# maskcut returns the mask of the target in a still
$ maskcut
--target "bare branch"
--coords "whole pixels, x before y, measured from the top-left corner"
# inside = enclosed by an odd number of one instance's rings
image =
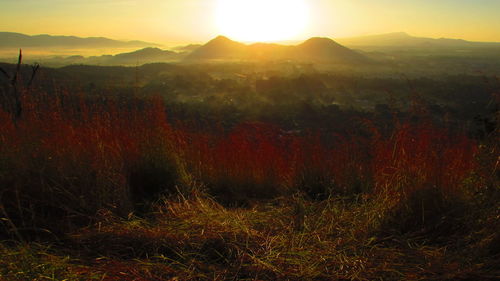
[[[22,49],[20,49],[19,54],[18,61],[16,69],[16,72],[15,72],[11,82],[12,85],[15,86],[17,82],[18,76],[20,74],[20,70],[22,62]]]
[[[4,69],[0,67],[0,73],[2,73],[6,78],[10,80],[10,76]]]
[[[31,86],[36,75],[40,67],[41,66],[37,63],[36,62],[33,66],[32,64],[32,74],[28,84],[28,88],[31,87]]]

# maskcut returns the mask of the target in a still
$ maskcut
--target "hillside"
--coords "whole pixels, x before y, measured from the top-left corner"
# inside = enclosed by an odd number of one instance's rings
[[[384,75],[372,68],[372,75],[350,71],[333,72],[296,67],[290,72],[291,63],[280,63],[230,63],[202,65],[154,64],[130,67],[73,65],[55,69],[42,66],[34,79],[32,65],[0,64],[0,205],[0,280],[343,280],[499,280],[500,244],[498,154],[498,94],[500,85],[491,72],[484,75],[426,76]],[[256,44],[245,47],[262,55],[285,54],[290,56],[312,52],[328,58],[331,49],[343,50],[333,42],[319,37],[298,46]],[[150,48],[115,56],[133,60],[139,57],[170,55],[167,51]],[[220,38],[224,46],[237,45]]]

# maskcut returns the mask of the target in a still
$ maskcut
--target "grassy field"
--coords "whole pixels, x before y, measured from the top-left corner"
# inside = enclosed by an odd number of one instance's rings
[[[342,134],[331,134],[318,131],[286,131],[274,125],[260,122],[246,122],[231,128],[206,129],[202,126],[169,119],[161,98],[145,98],[87,97],[62,91],[50,94],[13,83],[5,86],[0,120],[0,234],[3,240],[0,249],[0,280],[385,280],[492,280],[500,278],[499,259],[500,252],[499,165],[498,129],[480,140],[464,132],[434,123],[427,115],[424,107],[415,102],[408,118],[380,126],[369,120],[358,120],[359,127]]]

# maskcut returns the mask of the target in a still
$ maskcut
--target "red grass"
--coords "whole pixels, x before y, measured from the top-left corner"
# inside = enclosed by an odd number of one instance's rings
[[[187,139],[182,148],[183,154],[192,172],[207,184],[241,191],[242,185],[255,190],[271,188],[276,195],[300,189],[305,186],[316,190],[305,190],[315,192],[333,192],[333,195],[373,190],[377,192],[401,193],[429,187],[437,187],[449,192],[456,192],[462,183],[476,167],[475,158],[477,151],[476,143],[464,135],[452,134],[445,129],[436,127],[431,124],[418,124],[404,123],[396,127],[390,136],[384,137],[379,134],[368,137],[356,135],[326,137],[318,134],[300,135],[288,135],[278,128],[269,125],[252,123],[240,125],[225,136],[223,133],[201,134],[181,132],[183,139]]]
[[[270,125],[259,123],[244,123],[227,132],[221,131],[208,133],[192,132],[197,128],[175,129],[169,123],[161,99],[123,101],[111,98],[101,101],[92,101],[63,94],[53,95],[37,93],[23,96],[24,111],[22,118],[15,123],[7,113],[0,110],[0,180],[7,188],[26,195],[31,199],[46,200],[57,206],[61,202],[71,202],[67,208],[96,210],[111,207],[127,212],[131,207],[129,174],[160,149],[180,160],[174,164],[185,166],[193,178],[204,183],[216,194],[232,197],[271,197],[303,191],[312,195],[319,194],[323,196],[373,191],[395,195],[433,186],[448,192],[455,192],[476,167],[475,158],[478,145],[464,135],[452,134],[429,123],[413,124],[408,122],[397,125],[391,135],[384,137],[373,127],[372,137],[353,134],[338,136],[326,136],[318,133],[292,134]]]
[[[477,144],[464,135],[451,134],[447,129],[435,127],[431,124],[416,124],[405,123],[398,126],[389,138],[375,140],[373,147],[375,153],[373,163],[374,186],[376,191],[394,193],[409,192],[419,189],[437,187],[447,192],[457,192],[465,178],[469,176],[476,166],[475,157],[477,150]]]

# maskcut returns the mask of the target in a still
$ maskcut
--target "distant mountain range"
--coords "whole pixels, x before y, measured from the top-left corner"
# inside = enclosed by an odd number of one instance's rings
[[[184,61],[202,61],[225,60],[291,60],[309,62],[338,63],[367,63],[371,61],[368,58],[361,54],[345,47],[328,38],[322,38],[316,37],[308,40],[301,44],[294,46],[264,43],[257,43],[249,45],[234,41],[224,36],[218,36],[218,37],[197,48],[186,57]]]
[[[76,48],[134,48],[159,47],[162,45],[154,43],[134,40],[135,41],[123,41],[100,37],[91,37],[85,38],[73,36],[33,35],[34,36],[19,33],[9,32],[0,32],[0,48],[55,47]],[[500,46],[500,42],[477,42],[458,39],[439,38],[439,39],[412,36],[404,32],[398,32],[385,34],[343,38],[336,38],[335,41],[342,45],[350,48],[373,47],[463,47]],[[246,46],[240,43],[238,45],[246,50],[247,55],[253,56],[266,55],[285,50],[285,45],[258,43]],[[172,50],[180,52],[190,52],[204,46],[203,45],[194,44],[175,48]],[[234,48],[236,44],[229,43],[227,38],[221,36],[213,40],[220,45],[226,44],[225,48],[232,44],[233,46],[230,51],[235,51],[239,47]],[[332,48],[335,42],[329,42]],[[248,53],[249,48],[251,50],[249,55]],[[230,41],[234,43],[239,42]]]
[[[9,48],[46,47],[77,48],[111,48],[152,47],[159,46],[158,44],[140,41],[122,41],[114,40],[102,37],[93,37],[85,38],[70,36],[36,35],[32,36],[19,33],[5,32],[0,32],[0,48]]]
[[[203,45],[190,45],[178,47],[171,50],[164,50],[154,47],[147,47],[131,52],[112,55],[106,55],[85,57],[80,55],[64,57],[60,56],[43,59],[44,63],[56,66],[75,64],[98,65],[139,65],[158,62],[183,62],[192,63],[216,61],[289,61],[346,64],[370,63],[372,61],[362,54],[345,47],[328,38],[312,38],[296,46],[265,43],[257,43],[248,45],[231,40],[223,36],[219,36]],[[121,46],[120,44],[149,44],[141,41],[124,42],[103,38],[85,38],[48,36],[42,38],[50,38],[43,44],[35,45],[33,37],[38,38],[41,36],[28,36],[10,33],[0,33],[0,37],[11,38],[6,41],[1,41],[0,46],[16,46],[16,48],[29,46],[46,47],[52,46],[57,47],[71,46],[75,48],[110,45]],[[76,43],[81,41],[83,46]]]
[[[39,35],[31,36],[18,33],[0,32],[0,49],[37,47],[43,50],[57,50],[58,48],[83,49],[101,48],[112,49],[126,48],[130,49],[142,48],[133,52],[110,55],[84,57],[79,54],[67,57],[61,56],[46,56],[42,61],[47,64],[57,66],[72,64],[103,65],[139,65],[157,62],[183,62],[190,63],[222,61],[288,61],[341,64],[364,64],[385,61],[385,56],[379,54],[390,54],[392,50],[443,50],[447,52],[451,50],[462,51],[462,50],[487,49],[490,53],[500,51],[500,43],[490,42],[474,42],[458,39],[436,39],[412,36],[402,32],[350,38],[340,38],[335,41],[329,38],[315,37],[296,45],[286,45],[267,43],[244,44],[220,35],[203,45],[195,44],[173,48],[169,50],[159,49],[157,44],[140,41],[121,41],[98,37],[83,38],[71,36],[61,36]]]
[[[392,33],[376,35],[345,38],[341,38],[335,39],[340,43],[346,46],[359,48],[366,47],[382,47],[405,48],[413,47],[420,48],[424,47],[439,48],[460,48],[477,47],[500,46],[500,42],[477,42],[460,39],[439,38],[439,39],[412,36],[404,32],[399,32],[395,33]]]
[[[80,56],[75,56],[66,58],[66,63],[87,63],[114,65],[132,65],[156,62],[191,62],[226,61],[291,60],[307,62],[338,63],[366,63],[370,60],[361,54],[342,46],[327,38],[312,38],[297,46],[289,46],[276,44],[258,43],[248,45],[231,40],[223,36],[219,36],[203,45],[191,45],[174,49],[180,51],[177,52],[151,47],[128,53],[118,54],[113,56],[108,55],[85,58]]]

